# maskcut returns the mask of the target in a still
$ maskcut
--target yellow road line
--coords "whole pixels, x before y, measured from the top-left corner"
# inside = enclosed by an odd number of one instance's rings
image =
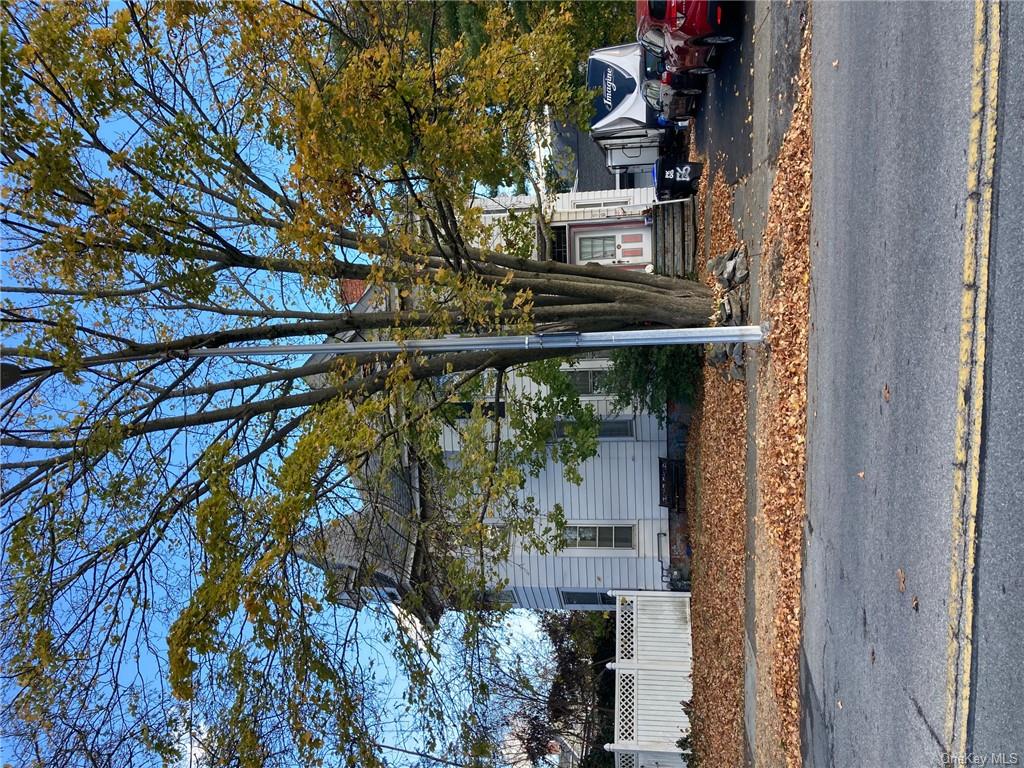
[[[963,261],[963,283],[954,460],[947,670],[947,692],[944,743],[948,755],[965,755],[971,684],[972,633],[974,605],[973,596],[982,431],[989,255],[991,225],[1000,51],[1000,4],[976,0],[972,71],[971,110],[968,150],[968,168]]]

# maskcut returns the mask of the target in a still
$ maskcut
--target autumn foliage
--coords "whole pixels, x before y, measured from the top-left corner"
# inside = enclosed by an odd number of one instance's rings
[[[400,632],[374,633],[390,616],[366,624],[334,602],[333,584],[301,556],[303,543],[362,507],[362,495],[384,496],[415,462],[425,467],[418,544],[429,556],[411,605],[435,587],[458,607],[470,607],[488,581],[480,565],[503,551],[482,521],[483,510],[508,502],[546,450],[562,400],[526,401],[504,390],[505,372],[551,356],[551,352],[325,357],[197,358],[196,348],[344,339],[700,325],[710,314],[709,292],[701,285],[652,275],[531,260],[535,221],[498,251],[476,247],[490,238],[473,198],[499,187],[541,188],[533,151],[548,120],[585,121],[590,97],[579,81],[585,51],[628,27],[632,7],[614,4],[221,2],[25,2],[6,3],[0,40],[4,235],[2,436],[4,452],[2,660],[10,691],[1,724],[17,763],[145,766],[200,753],[214,765],[382,765],[388,711],[366,654],[379,641],[401,660],[411,684],[408,706],[421,737],[411,751],[482,760],[494,750],[476,706],[481,688],[437,683],[442,654]],[[485,661],[491,618],[486,610],[454,631],[452,644]],[[529,441],[509,441],[481,404],[504,397]],[[518,533],[551,533],[546,510],[519,508],[509,522]],[[449,463],[438,442],[444,429],[459,431],[464,461]],[[469,417],[455,424],[452,402],[471,403]]]

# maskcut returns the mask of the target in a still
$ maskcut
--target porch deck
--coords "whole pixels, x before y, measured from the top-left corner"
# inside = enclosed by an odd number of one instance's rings
[[[694,197],[682,200],[652,205],[652,226],[654,269],[657,274],[676,277],[692,275],[696,269],[695,205]]]

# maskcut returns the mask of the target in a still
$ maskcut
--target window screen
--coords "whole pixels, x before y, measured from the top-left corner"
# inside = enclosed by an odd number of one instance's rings
[[[597,546],[597,526],[578,526],[577,531],[578,539],[577,546],[582,548],[587,547],[593,548]]]
[[[579,238],[579,249],[578,260],[582,262],[598,259],[614,258],[616,252],[614,235],[608,236],[588,236]]]
[[[612,419],[599,421],[598,438],[629,438],[634,437],[634,423],[632,419]]]
[[[570,369],[572,370],[565,371],[578,395],[591,395],[605,393],[607,390],[607,383],[608,372],[604,370]]]
[[[591,525],[567,525],[565,529],[566,549],[577,548],[632,549],[634,545],[633,526]]]
[[[615,599],[603,592],[591,591],[561,591],[562,604],[566,606],[575,605],[615,605]]]
[[[606,419],[598,421],[598,439],[626,439],[635,437],[634,419]],[[562,420],[555,423],[551,440],[563,439],[566,435],[568,426],[574,422]]]
[[[614,543],[615,548],[633,549],[633,526],[615,526],[613,531]]]

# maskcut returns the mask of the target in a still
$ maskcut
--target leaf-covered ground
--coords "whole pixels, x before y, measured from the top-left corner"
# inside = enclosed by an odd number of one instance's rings
[[[687,449],[687,496],[692,527],[693,564],[692,583],[693,700],[692,731],[693,747],[700,765],[739,766],[743,763],[744,577],[745,539],[745,477],[747,396],[744,383],[728,380],[717,370],[705,365]],[[712,255],[724,252],[739,243],[732,224],[732,193],[719,173],[712,185],[710,243]],[[706,200],[706,184],[702,178],[699,200]],[[713,278],[705,273],[701,263],[702,278],[711,285]],[[698,253],[703,253],[703,244],[699,242]]]
[[[759,268],[761,317],[771,328],[766,344],[757,352],[760,361],[756,383],[757,497],[754,538],[754,629],[757,648],[755,766],[800,766],[799,705],[800,582],[804,516],[807,345],[809,296],[809,245],[812,157],[809,64],[809,47],[804,39],[793,119],[778,156],[776,178],[771,193]],[[744,383],[727,381],[720,371],[705,367],[687,454],[687,495],[693,527],[693,745],[701,765],[743,765],[744,645],[745,476],[747,395]],[[715,177],[709,198],[704,180],[698,198],[710,206],[709,249],[697,252],[718,255],[740,243],[733,226],[733,193],[720,174]]]
[[[812,142],[809,36],[804,37],[793,118],[779,154],[775,183],[771,193],[760,266],[761,316],[771,327],[761,358],[757,386],[757,476],[759,504],[755,554],[756,646],[758,652],[756,766],[800,766],[799,697],[800,598],[803,528],[805,513],[806,395],[809,301],[809,250]]]

